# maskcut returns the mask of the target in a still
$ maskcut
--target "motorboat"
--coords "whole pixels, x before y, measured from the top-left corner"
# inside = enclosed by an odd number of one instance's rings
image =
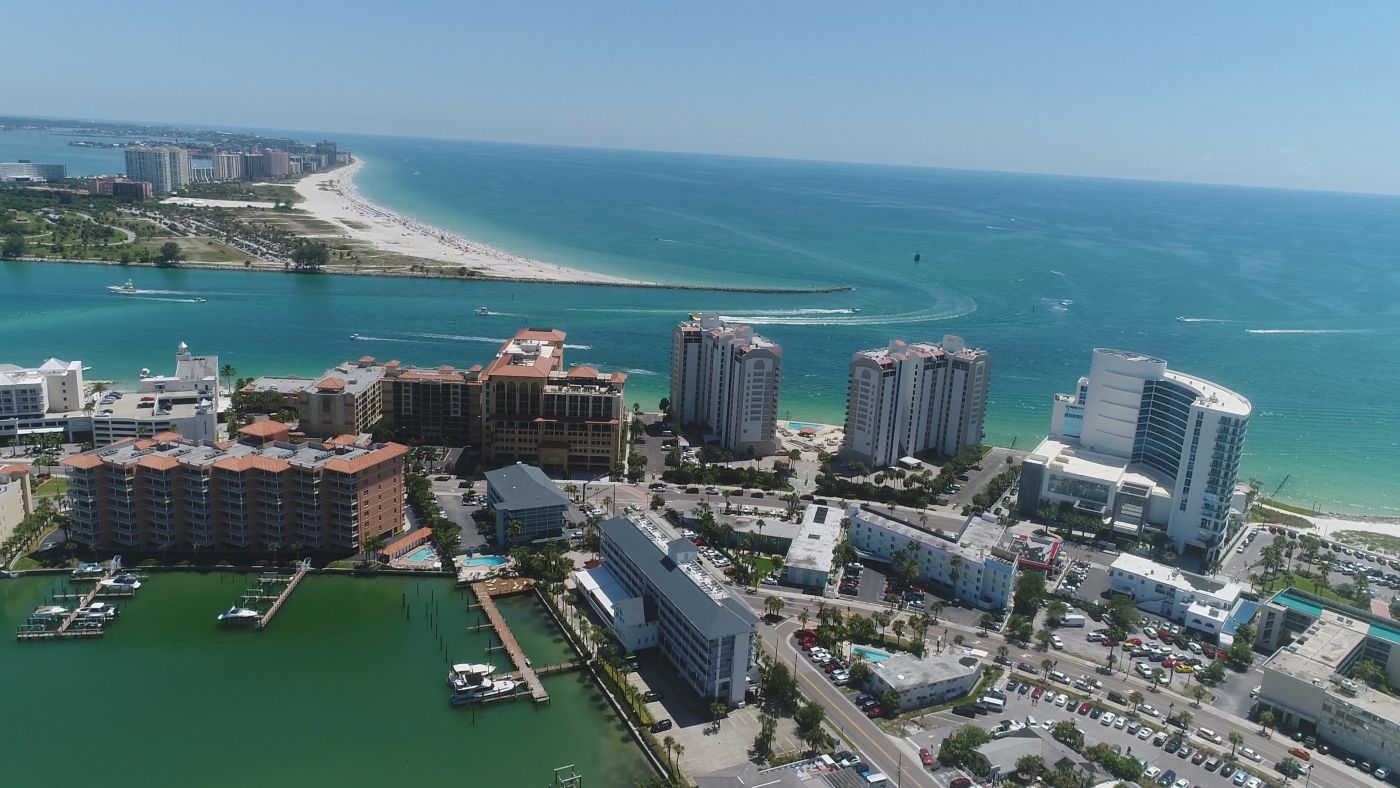
[[[461,663],[453,665],[447,678],[449,686],[455,687],[458,681],[474,684],[488,679],[496,670],[495,666],[488,664]]]
[[[83,620],[102,621],[110,621],[116,617],[118,613],[117,608],[107,603],[101,602],[95,602],[86,607],[78,610],[78,617]]]
[[[120,285],[109,285],[107,288],[109,294],[126,295],[134,295],[137,291],[131,279],[127,279],[126,282]]]
[[[487,316],[490,314],[489,309],[485,306],[480,306],[475,310],[475,314],[479,316]]]
[[[45,605],[37,608],[31,616],[32,619],[44,621],[55,621],[60,620],[67,616],[70,612],[68,608],[56,605]]]
[[[118,591],[136,591],[142,584],[138,577],[132,574],[120,574],[113,577],[99,581],[98,586],[106,589]]]
[[[262,616],[258,611],[251,609],[234,605],[224,612],[218,615],[217,619],[220,623],[227,624],[241,624],[254,622]]]
[[[352,340],[363,341],[367,339],[366,337],[357,333],[353,333],[349,336]]]
[[[102,565],[94,563],[80,563],[71,573],[71,577],[75,579],[91,579],[103,575],[106,570]]]
[[[201,297],[195,297],[193,300],[194,303],[205,303],[206,301],[207,300]]]
[[[451,701],[454,705],[462,705],[481,702],[510,694],[522,683],[512,679],[487,679],[478,683],[454,685]]]

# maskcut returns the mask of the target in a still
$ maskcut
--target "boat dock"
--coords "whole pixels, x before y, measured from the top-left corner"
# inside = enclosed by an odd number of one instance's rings
[[[478,601],[477,605],[486,616],[500,641],[500,647],[508,654],[514,665],[519,679],[525,683],[533,700],[537,703],[549,702],[549,696],[540,679],[542,672],[557,672],[565,668],[557,665],[538,670],[532,667],[515,637],[495,604],[494,597],[526,593],[533,589],[532,580],[521,578],[509,579],[495,579],[471,584],[471,589]]]
[[[90,579],[95,581],[93,587],[87,592],[79,597],[79,601],[63,620],[56,629],[35,629],[27,625],[20,628],[16,636],[19,641],[69,638],[82,638],[101,637],[104,633],[104,628],[100,626],[89,626],[86,621],[74,627],[84,609],[93,603],[104,590],[101,582],[114,576],[121,571],[121,556],[114,556],[101,576],[88,576],[79,579]],[[64,595],[70,597],[78,597],[78,595]]]
[[[266,628],[276,614],[282,607],[311,568],[311,559],[305,559],[299,564],[297,569],[265,614],[257,622],[256,629],[260,630]],[[264,580],[260,577],[260,583]]]

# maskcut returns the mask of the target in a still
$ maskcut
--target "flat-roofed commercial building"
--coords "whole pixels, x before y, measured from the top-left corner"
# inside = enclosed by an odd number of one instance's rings
[[[918,658],[912,654],[896,654],[887,659],[869,662],[868,684],[872,695],[879,697],[891,690],[899,695],[899,712],[942,703],[965,696],[976,686],[981,670],[981,659],[968,650],[959,648],[950,648],[938,653],[930,653]]]
[[[656,642],[681,679],[701,697],[735,705],[743,701],[750,677],[756,675],[756,643],[758,618],[746,604],[729,593],[721,582],[699,564],[696,545],[688,539],[672,538],[643,512],[611,519],[602,523],[602,563],[625,593],[614,596],[615,605],[625,604],[631,615],[623,614],[629,631],[654,625]],[[639,599],[637,603],[626,603],[626,599]]]
[[[482,456],[486,466],[500,466],[522,462],[560,473],[605,473],[622,467],[625,460],[624,432],[626,415],[624,397],[625,373],[602,373],[586,365],[564,370],[565,332],[557,329],[526,328],[504,343],[482,375]]]
[[[1005,527],[976,515],[962,520],[934,514],[929,522],[917,522],[863,505],[854,505],[846,512],[849,522],[847,537],[857,551],[882,561],[893,562],[899,553],[913,557],[920,581],[936,584],[977,607],[990,610],[1003,609],[1009,604],[1014,585],[1018,553]]]
[[[984,350],[967,347],[961,337],[946,335],[941,343],[908,343],[894,338],[887,347],[855,352],[849,366],[848,392],[842,453],[875,468],[891,467],[906,456],[930,451],[951,457],[981,441],[991,367],[990,355]]]
[[[1263,664],[1259,696],[1260,708],[1271,708],[1279,725],[1298,729],[1378,767],[1400,767],[1400,700],[1351,677],[1361,660],[1373,662],[1383,670],[1391,687],[1400,684],[1400,626],[1394,621],[1291,588],[1280,592],[1258,609],[1256,647],[1274,651]]]
[[[42,182],[62,180],[66,178],[66,164],[48,164],[36,163],[26,160],[20,160],[16,162],[0,162],[0,181]]]
[[[406,450],[402,445],[358,443],[349,435],[325,443],[287,444],[286,426],[265,420],[244,428],[237,442],[194,441],[172,432],[130,440],[63,459],[68,472],[69,539],[106,549],[148,550],[198,548],[262,550],[299,543],[312,550],[354,552],[369,538],[391,534],[403,527],[403,460]]]
[[[787,584],[821,592],[826,589],[833,572],[834,550],[841,538],[841,524],[844,514],[839,508],[814,505],[806,507],[799,531],[790,544],[783,564],[783,580]]]
[[[521,462],[485,472],[487,488],[487,506],[495,522],[497,544],[514,546],[544,539],[553,539],[561,536],[566,523],[565,515],[569,502],[553,481],[538,468]],[[511,537],[510,528],[511,521],[519,522],[521,527],[519,537]]]
[[[727,324],[719,315],[706,313],[697,320],[679,324],[673,329],[671,362],[670,401],[676,420],[683,425],[701,425],[711,433],[706,439],[738,454],[768,455],[777,452],[777,407],[781,378],[782,349],[776,342],[755,333],[750,326]]]
[[[482,417],[482,368],[479,364],[463,370],[446,365],[434,368],[405,367],[394,361],[385,365],[386,372],[382,381],[384,417],[395,432],[395,436],[426,444],[452,446],[480,446]]]
[[[1213,636],[1219,636],[1240,602],[1243,588],[1235,583],[1215,580],[1125,552],[1113,561],[1108,573],[1111,591],[1130,596],[1139,608],[1181,623],[1186,627]]]
[[[1094,350],[1089,376],[1080,379],[1076,393],[1055,395],[1049,436],[1023,461],[1018,508],[1024,518],[1038,517],[1062,506],[1096,518],[1120,533],[1137,537],[1152,531],[1163,532],[1179,554],[1196,556],[1204,567],[1219,559],[1221,547],[1243,522],[1242,513],[1232,510],[1239,461],[1252,408],[1245,397],[1207,380],[1168,369],[1164,360],[1128,351],[1100,348]]]

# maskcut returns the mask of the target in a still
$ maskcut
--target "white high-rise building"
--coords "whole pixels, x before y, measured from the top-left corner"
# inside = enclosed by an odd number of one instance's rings
[[[211,155],[214,171],[214,180],[219,181],[235,181],[243,178],[243,157],[241,153],[235,152],[217,152]]]
[[[1019,508],[1024,517],[1035,517],[1044,505],[1069,508],[1080,514],[1101,517],[1104,525],[1131,536],[1162,529],[1178,553],[1199,555],[1207,568],[1217,560],[1222,545],[1242,520],[1230,507],[1252,405],[1243,396],[1209,381],[1168,369],[1165,360],[1126,351],[1095,348],[1089,377],[1080,379],[1075,395],[1059,394],[1054,399],[1050,434],[1023,463]]]
[[[703,314],[699,320],[678,324],[673,331],[671,378],[671,406],[679,424],[701,424],[713,433],[715,442],[736,453],[771,454],[777,450],[776,427],[781,372],[782,350],[778,344],[753,332],[750,326],[731,326],[714,314]]]
[[[192,180],[192,165],[187,151],[182,148],[172,147],[132,147],[125,150],[126,172],[128,179],[135,181],[149,181],[152,185],[152,191],[158,193],[166,193],[187,187]]]
[[[902,457],[930,450],[950,457],[981,441],[992,360],[985,350],[967,347],[961,337],[946,335],[941,345],[891,340],[889,347],[860,351],[853,355],[850,365],[843,453],[876,469],[893,465]]]

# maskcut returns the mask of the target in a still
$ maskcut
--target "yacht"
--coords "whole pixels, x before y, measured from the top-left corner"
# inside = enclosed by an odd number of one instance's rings
[[[123,573],[110,578],[99,581],[99,587],[110,590],[121,591],[136,591],[142,584],[136,575]]]
[[[235,624],[250,623],[259,619],[261,614],[255,610],[234,605],[226,611],[218,615],[217,619],[220,623],[227,624]]]
[[[193,300],[194,303],[205,303],[205,299],[201,297],[195,297]]]
[[[90,579],[101,576],[106,571],[102,565],[94,563],[80,563],[80,565],[71,572],[71,577],[75,579],[81,579],[85,578]]]
[[[367,338],[357,333],[352,333],[349,337],[353,340],[362,341]]]
[[[480,702],[510,694],[522,683],[512,679],[486,679],[478,683],[471,684],[467,683],[454,684],[451,699],[452,705],[461,705]]]
[[[479,316],[487,316],[490,314],[489,309],[485,306],[480,306],[475,310],[475,314]]]
[[[85,620],[110,621],[117,616],[117,608],[109,604],[102,602],[95,602],[86,607],[78,610],[78,618]]]
[[[50,621],[58,621],[67,616],[70,611],[65,607],[54,605],[45,605],[37,608],[30,618],[37,620]]]
[[[461,681],[474,684],[488,679],[495,671],[495,666],[488,664],[459,663],[453,665],[447,678],[449,686],[456,686],[456,682]]]
[[[109,294],[126,295],[133,295],[137,292],[132,280],[128,279],[126,282],[120,285],[109,285],[107,288]]]

